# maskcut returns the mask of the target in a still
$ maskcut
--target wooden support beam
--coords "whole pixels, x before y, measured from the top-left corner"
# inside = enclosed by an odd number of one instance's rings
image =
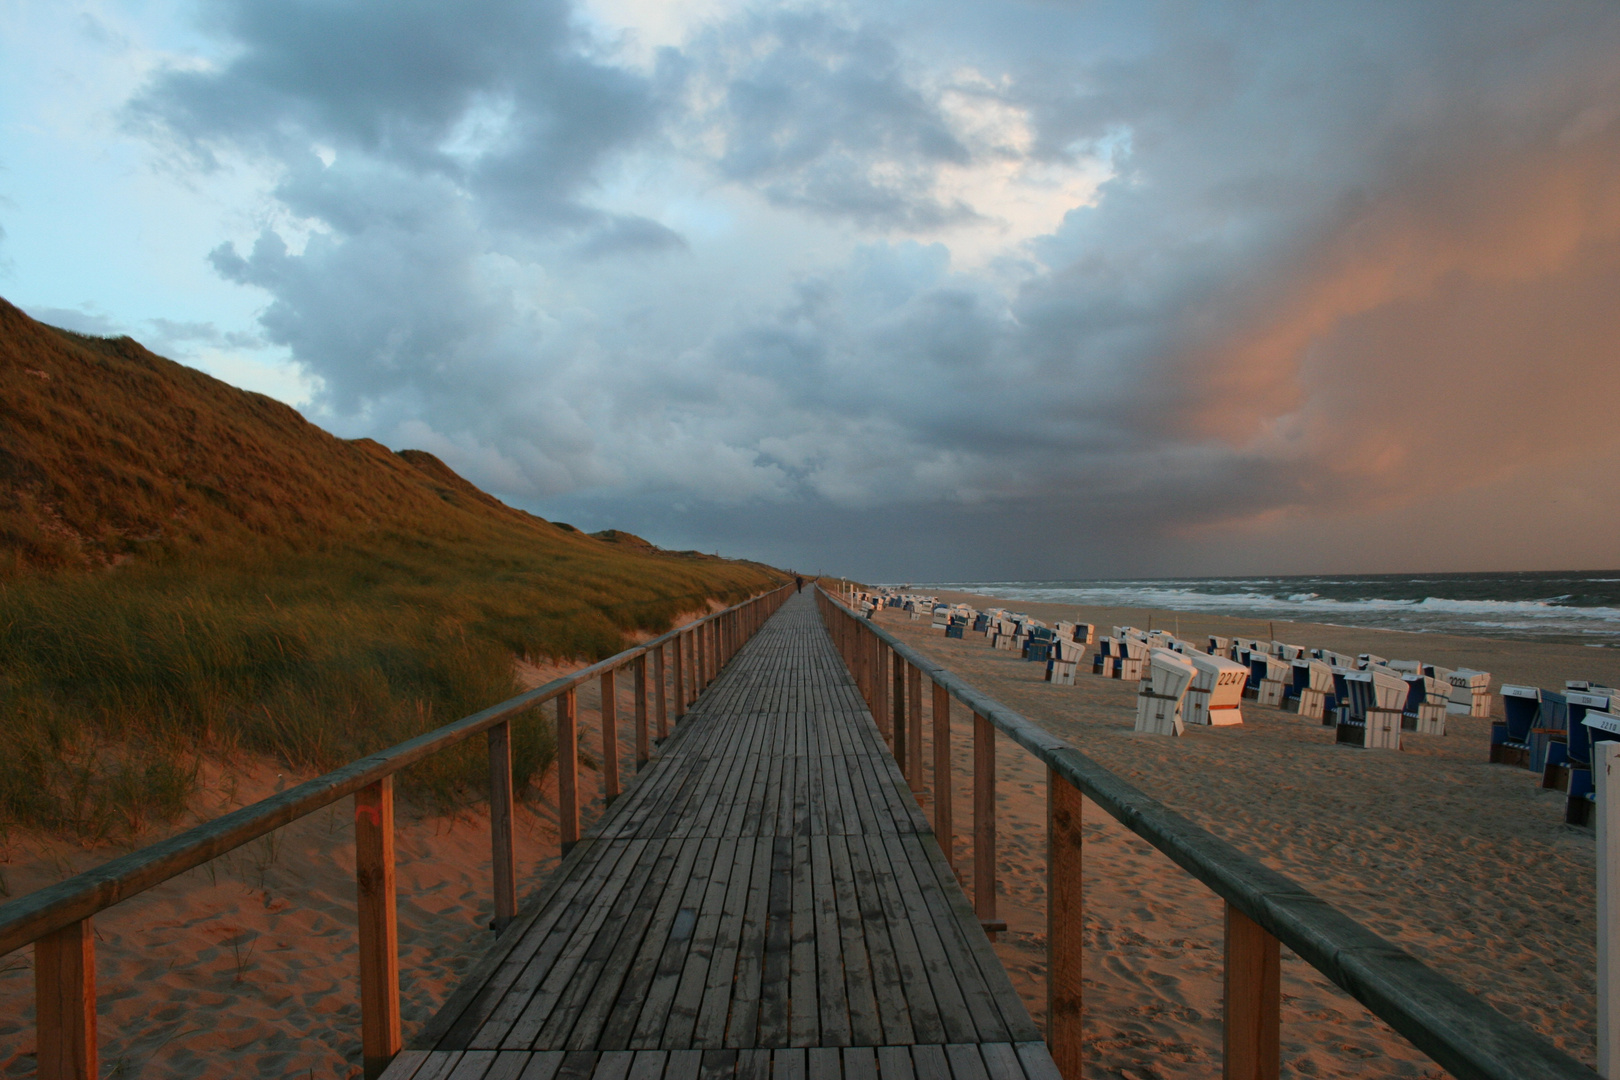
[[[564,855],[568,853],[580,838],[579,817],[578,765],[576,691],[570,688],[557,697],[556,753],[558,773],[558,807],[559,835]]]
[[[1048,981],[1047,1044],[1060,1073],[1068,1080],[1081,1078],[1082,958],[1082,796],[1079,790],[1048,768]]]
[[[698,624],[693,633],[694,659],[693,698],[700,694],[707,685],[707,651],[708,622]]]
[[[668,737],[669,701],[667,694],[665,648],[661,646],[653,651],[653,681],[655,689],[655,717],[657,729],[657,738],[661,741]]]
[[[947,863],[954,868],[953,786],[951,768],[950,694],[946,688],[936,683],[932,691],[934,831]]]
[[[602,772],[606,799],[609,804],[621,793],[619,761],[617,696],[616,691],[616,672],[611,669],[603,672],[600,678],[601,703],[600,707],[602,758]]]
[[[511,721],[507,721],[492,727],[487,734],[491,787],[490,795],[493,895],[494,917],[492,927],[496,932],[503,930],[515,916],[517,910],[515,872],[514,809],[512,767]]]
[[[915,666],[907,665],[906,701],[907,705],[906,721],[909,733],[907,741],[908,763],[906,773],[912,793],[920,800],[925,790],[923,771],[921,673]]]
[[[94,931],[90,919],[84,919],[41,937],[34,942],[37,1043],[37,1076],[42,1080],[98,1080],[96,993],[94,954]]]
[[[1280,980],[1279,941],[1236,908],[1227,903],[1225,926],[1224,1080],[1276,1080],[1280,1074]]]
[[[892,719],[894,756],[903,776],[909,777],[909,758],[906,741],[907,731],[905,720],[906,714],[905,687],[907,662],[885,645],[884,651],[892,668],[892,689],[889,711]]]
[[[890,718],[890,698],[888,690],[890,662],[894,658],[889,648],[874,633],[868,633],[873,657],[873,698],[872,709],[880,731],[893,750],[893,733]]]
[[[996,807],[995,786],[996,754],[993,727],[989,719],[974,713],[974,781],[973,796],[974,818],[974,885],[975,911],[982,925],[996,923]],[[986,931],[994,941],[994,931]]]
[[[646,654],[642,654],[633,663],[635,746],[635,765],[638,773],[645,767],[650,758],[650,745],[647,696],[648,684],[648,667]]]
[[[354,796],[363,1068],[367,1080],[379,1077],[402,1047],[399,1001],[399,975],[395,889],[393,778],[388,775],[357,791]]]
[[[685,646],[685,634],[677,634],[671,641],[673,677],[672,699],[674,704],[675,719],[679,721],[686,713]]]

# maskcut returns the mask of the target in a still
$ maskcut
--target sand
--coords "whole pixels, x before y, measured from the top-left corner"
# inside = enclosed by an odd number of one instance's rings
[[[1334,747],[1330,730],[1249,703],[1243,729],[1193,729],[1181,740],[1133,736],[1133,687],[1082,672],[1073,688],[1046,685],[1039,666],[988,648],[982,637],[951,641],[888,612],[884,624],[1189,817],[1293,877],[1583,1060],[1594,1060],[1593,834],[1562,824],[1562,794],[1540,791],[1529,772],[1485,764],[1488,721],[1454,718],[1446,738],[1409,737],[1401,754]],[[97,920],[100,1043],[104,1075],[193,1077],[256,1074],[343,1076],[358,1074],[358,1006],[350,812],[347,800],[103,913]],[[1092,805],[1086,809],[1085,1013],[1088,1077],[1208,1077],[1220,1065],[1221,906],[1210,892]],[[407,1039],[435,1010],[490,941],[488,818],[479,810],[430,816],[401,807],[398,834],[402,1003]],[[1029,756],[1005,739],[998,739],[1000,914],[1011,926],[995,945],[1036,1019],[1044,1016],[1045,774]],[[1285,950],[1283,963],[1285,1076],[1441,1075],[1418,1051]],[[1563,678],[1620,679],[1620,657],[1599,650],[1277,623],[1277,637],[1302,644],[1485,668],[1505,679],[1558,686]],[[0,848],[0,883],[17,897],[122,853],[13,831]],[[31,949],[0,959],[0,1076],[32,1075],[34,1046]],[[265,761],[214,762],[193,819],[201,821],[303,779]],[[542,785],[518,815],[519,884],[530,893],[557,860],[554,790]],[[958,868],[971,889],[970,717],[953,714]],[[1007,604],[1041,617],[1146,625],[1148,612]],[[1181,615],[1180,633],[1261,634],[1256,622]],[[525,684],[538,685],[572,665],[522,666]],[[581,691],[581,718],[595,718],[595,684]],[[597,725],[586,721],[584,751],[599,754]],[[600,814],[600,791],[583,818]],[[622,775],[632,775],[626,737]]]
[[[361,1074],[352,800],[346,799],[118,905],[95,917],[99,1042],[103,1076],[200,1077],[247,1075],[347,1077]],[[396,808],[396,856],[402,1017],[406,1041],[429,1019],[492,942],[490,824],[485,806],[447,815],[418,812],[400,799]],[[122,846],[85,847],[57,838],[12,830],[0,845],[0,887],[13,899],[309,778],[262,759],[205,762],[202,792],[186,820]],[[32,948],[0,958],[0,1076],[34,1076],[35,1039]],[[532,894],[559,860],[554,770],[518,807],[516,828],[519,898]],[[583,764],[600,755],[599,688],[594,680],[579,692]],[[582,822],[588,825],[603,812],[599,773],[582,771]],[[518,664],[519,682],[534,687],[581,664]],[[632,745],[621,735],[621,776],[633,776]],[[631,716],[632,690],[620,686],[620,717]]]
[[[1489,720],[1451,717],[1446,737],[1406,735],[1403,753],[1334,746],[1332,728],[1245,701],[1243,728],[1192,728],[1180,739],[1134,735],[1134,685],[1081,672],[1072,688],[1043,682],[1044,666],[990,648],[982,635],[952,641],[897,612],[884,611],[880,622],[1003,702],[1034,719],[1169,806],[1296,880],[1583,1061],[1595,1062],[1594,846],[1592,830],[1563,825],[1564,798],[1525,770],[1487,764]],[[1085,1030],[1088,1076],[1210,1076],[1220,1062],[1221,904],[1206,888],[1088,802],[1085,820]],[[1003,736],[998,739],[999,913],[1011,926],[996,947],[1033,1015],[1045,1021],[1045,774],[1032,757]],[[1443,1075],[1422,1054],[1296,957],[1283,950],[1284,1076]],[[1501,680],[1559,687],[1567,676],[1615,683],[1620,659],[1607,650],[1278,622],[1275,637],[1295,643],[1491,670]],[[971,888],[970,716],[953,711],[957,869]],[[1173,627],[1173,613],[1001,602],[1037,617],[1142,626]],[[1264,622],[1181,614],[1180,634],[1266,635]],[[960,595],[980,608],[997,602]]]

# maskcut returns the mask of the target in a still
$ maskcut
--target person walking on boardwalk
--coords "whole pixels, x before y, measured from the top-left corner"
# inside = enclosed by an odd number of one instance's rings
[[[804,586],[804,578],[800,575],[796,575],[796,591],[801,593]]]

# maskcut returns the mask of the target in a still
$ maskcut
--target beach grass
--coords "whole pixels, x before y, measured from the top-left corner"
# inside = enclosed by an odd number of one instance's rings
[[[632,534],[610,530],[594,537],[504,505],[425,453],[333,437],[278,401],[242,391],[149,352],[130,339],[93,339],[44,326],[0,300],[0,790],[0,821],[93,839],[129,834],[181,814],[195,791],[204,758],[267,754],[299,772],[320,772],[455,720],[515,694],[514,660],[596,660],[624,649],[632,635],[666,631],[677,615],[743,599],[785,578],[760,564],[657,549]],[[488,786],[481,739],[414,766],[401,780],[406,795],[449,804]],[[514,766],[520,788],[542,773],[554,756],[550,724],[533,714],[516,725]]]

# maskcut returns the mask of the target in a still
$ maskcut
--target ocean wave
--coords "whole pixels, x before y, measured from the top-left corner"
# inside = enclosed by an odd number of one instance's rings
[[[1522,599],[1473,599],[1436,596],[1325,597],[1318,589],[1301,589],[1301,582],[1235,578],[1181,582],[1126,581],[1071,583],[1049,582],[963,582],[925,586],[983,593],[1007,600],[1095,607],[1117,607],[1267,618],[1340,625],[1497,636],[1609,638],[1620,636],[1620,605],[1571,605],[1572,593]],[[1408,591],[1422,579],[1407,578],[1385,583],[1391,592]],[[1312,579],[1318,587],[1330,586],[1329,579]],[[1375,582],[1345,582],[1367,588]]]

